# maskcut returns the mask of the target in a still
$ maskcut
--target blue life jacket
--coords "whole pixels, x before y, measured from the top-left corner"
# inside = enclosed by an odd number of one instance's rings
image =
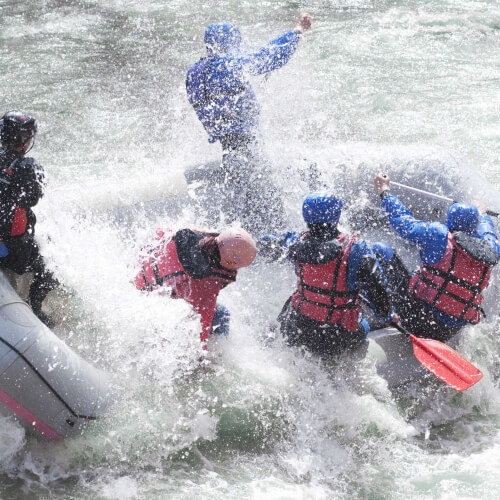
[[[258,125],[259,109],[255,94],[249,83],[249,76],[263,74],[277,69],[285,64],[296,50],[299,38],[297,33],[293,31],[288,31],[259,50],[253,53],[244,53],[235,48],[226,52],[214,53],[200,60],[189,68],[187,73],[186,86],[189,102],[194,108],[199,119],[205,128],[209,136],[209,142],[215,142],[221,137],[229,133],[245,133]]]

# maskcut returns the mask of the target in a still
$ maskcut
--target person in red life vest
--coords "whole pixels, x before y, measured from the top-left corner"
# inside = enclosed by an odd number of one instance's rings
[[[335,356],[348,353],[364,356],[367,346],[366,336],[369,330],[368,322],[361,317],[360,293],[366,296],[380,322],[386,324],[396,321],[398,316],[394,316],[388,284],[376,257],[367,243],[353,235],[342,232],[337,228],[343,204],[342,200],[331,191],[308,194],[303,203],[302,212],[309,231],[300,233],[291,231],[280,235],[267,235],[259,240],[259,253],[269,260],[277,260],[283,257],[285,249],[288,258],[294,265],[298,280],[296,290],[285,304],[278,318],[282,335],[288,344],[304,346],[311,352],[325,356]]]
[[[45,180],[44,168],[32,158],[25,156],[33,145],[37,129],[37,120],[27,112],[14,110],[4,114],[0,121],[0,139],[1,143],[0,158],[0,267],[11,270],[18,274],[34,271],[34,277],[30,286],[28,300],[33,311],[47,326],[53,326],[52,320],[42,310],[42,303],[48,292],[58,284],[51,272],[47,271],[35,239],[35,228],[36,218],[32,209],[43,195]]]
[[[448,210],[446,223],[418,221],[394,194],[389,193],[390,179],[388,173],[379,173],[374,180],[375,191],[382,197],[381,207],[385,210],[390,227],[408,241],[418,247],[422,263],[413,274],[409,273],[400,258],[388,244],[375,244],[374,246],[394,291],[394,302],[403,326],[416,335],[446,341],[459,332],[464,326],[478,323],[484,313],[481,307],[484,291],[488,285],[493,266],[497,264],[500,253],[500,247],[493,223],[489,216],[479,213],[486,210],[483,204],[453,203]]]
[[[217,297],[222,289],[236,280],[238,269],[249,266],[254,260],[257,252],[256,245],[250,234],[240,228],[231,228],[218,233],[214,233],[186,228],[173,232],[157,231],[157,241],[146,250],[146,255],[141,264],[141,269],[135,279],[135,284],[138,289],[148,291],[164,286],[169,289],[172,298],[181,298],[188,302],[200,316],[202,328],[200,338],[204,348],[211,332],[216,331],[223,334],[227,333],[229,314],[225,308],[217,305]]]

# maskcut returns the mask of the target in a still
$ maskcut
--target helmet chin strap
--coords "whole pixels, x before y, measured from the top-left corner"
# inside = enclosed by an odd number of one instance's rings
[[[35,141],[35,136],[34,136],[30,139],[31,143],[28,148],[24,153],[25,154],[26,154],[34,147]]]

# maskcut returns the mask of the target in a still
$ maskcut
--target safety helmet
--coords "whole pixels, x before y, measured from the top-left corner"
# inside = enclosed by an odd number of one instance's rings
[[[238,27],[226,22],[222,22],[220,23],[214,23],[208,26],[205,31],[204,38],[205,45],[209,54],[226,52],[239,49],[241,42],[241,33]]]
[[[449,230],[456,231],[475,232],[479,223],[480,216],[478,208],[472,204],[464,203],[454,203],[449,208],[447,212],[447,225]]]
[[[249,266],[254,260],[257,253],[256,245],[250,234],[241,228],[231,228],[221,232],[216,238],[216,240],[220,255],[220,263],[222,267],[235,270],[244,267]]]
[[[4,114],[0,122],[0,140],[3,146],[10,147],[18,147],[23,145],[28,139],[33,139],[37,131],[37,121],[33,116],[25,112],[17,110],[13,110]]]
[[[340,217],[343,204],[342,200],[332,191],[310,193],[305,199],[303,203],[302,210],[304,220],[307,224],[326,223],[337,225]]]

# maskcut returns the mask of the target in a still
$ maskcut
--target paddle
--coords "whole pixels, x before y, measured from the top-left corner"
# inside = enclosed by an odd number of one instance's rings
[[[440,195],[409,186],[392,181],[390,181],[390,184],[395,186],[405,191],[420,195],[430,198],[445,201],[451,203],[457,203],[456,201],[446,196]],[[490,216],[498,217],[499,213],[487,209],[486,214]]]
[[[425,338],[421,338],[411,333],[397,323],[389,324],[405,335],[411,340],[415,357],[422,365],[442,381],[457,391],[463,391],[469,388],[480,380],[483,376],[482,372],[476,367],[448,345],[442,342],[433,339]],[[367,298],[359,294],[360,299],[367,304],[370,304]]]
[[[399,331],[409,337],[413,345],[413,352],[416,358],[421,364],[442,381],[457,391],[463,391],[469,388],[480,380],[483,375],[481,371],[457,352],[445,343],[431,339],[418,337],[412,334],[398,324],[392,323],[391,325]]]

